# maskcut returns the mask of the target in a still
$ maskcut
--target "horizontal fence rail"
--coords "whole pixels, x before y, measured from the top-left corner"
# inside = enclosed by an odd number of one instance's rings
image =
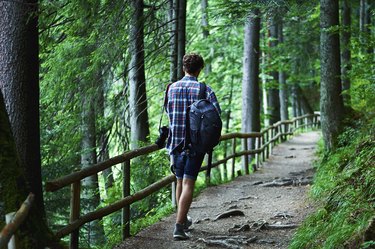
[[[130,188],[130,160],[143,155],[150,154],[161,149],[155,144],[129,151],[117,156],[70,174],[45,183],[45,191],[53,192],[70,185],[72,194],[71,199],[71,208],[70,223],[56,233],[57,238],[61,238],[70,234],[70,248],[78,248],[79,228],[87,223],[101,218],[119,210],[124,209],[129,210],[130,205],[158,191],[162,188],[170,184],[175,182],[175,175],[169,175],[139,191],[131,195],[127,194],[120,200],[89,213],[80,216],[80,181],[85,178],[121,163],[123,163],[123,169],[125,173],[129,175],[123,176],[128,180],[123,184],[127,184],[126,189]],[[220,139],[221,142],[225,141],[224,152],[225,157],[214,162],[210,165],[203,166],[200,171],[206,171],[206,182],[210,180],[210,169],[225,164],[232,159],[232,168],[231,173],[232,179],[235,175],[235,159],[243,156],[245,164],[245,174],[249,174],[249,160],[248,156],[253,155],[255,160],[254,170],[258,168],[261,160],[265,161],[271,153],[273,146],[277,143],[287,140],[288,137],[294,134],[296,130],[307,127],[318,128],[320,124],[320,113],[308,114],[288,120],[278,122],[263,129],[259,132],[243,133],[233,133],[223,134]],[[227,147],[227,141],[232,141],[232,155],[226,155]],[[242,147],[242,151],[236,151],[237,144],[236,139],[241,139]],[[127,234],[129,235],[129,229],[130,220],[127,220]],[[248,139],[255,140],[252,147]],[[174,191],[174,184],[172,184],[172,194]],[[176,200],[172,196],[172,202]],[[249,144],[251,148],[247,148]]]

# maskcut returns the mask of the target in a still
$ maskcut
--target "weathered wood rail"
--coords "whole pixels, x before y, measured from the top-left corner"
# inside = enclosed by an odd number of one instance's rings
[[[17,240],[16,238],[12,238],[19,227],[23,222],[27,216],[28,214],[34,199],[34,194],[30,193],[19,209],[16,213],[10,213],[9,215],[10,219],[6,226],[1,230],[0,235],[0,249],[3,249],[7,247],[8,243],[10,244],[9,249],[11,248],[13,249],[17,248]],[[12,239],[13,241],[10,240]]]
[[[130,171],[131,159],[152,153],[160,149],[154,144],[130,151],[129,151],[89,167],[46,183],[45,187],[46,191],[53,192],[70,185],[71,187],[71,208],[70,223],[56,233],[57,237],[61,238],[70,234],[70,248],[78,248],[78,240],[80,227],[87,223],[101,218],[112,213],[122,209],[126,218],[126,225],[123,232],[124,237],[130,236],[130,205],[135,202],[141,200],[150,195],[158,191],[162,188],[172,183],[172,193],[174,193],[174,189],[175,175],[170,175],[166,176],[162,179],[135,193],[130,196]],[[276,143],[284,141],[298,129],[306,127],[318,128],[320,122],[320,113],[308,114],[290,120],[280,121],[258,132],[244,133],[230,133],[222,135],[220,141],[232,141],[232,154],[225,157],[212,163],[211,167],[203,166],[200,171],[206,171],[206,179],[209,183],[210,175],[210,168],[224,164],[232,159],[231,177],[235,177],[235,159],[238,157],[244,157],[244,173],[249,175],[249,156],[254,154],[255,160],[254,170],[258,168],[261,160],[265,161],[271,153],[273,147]],[[123,162],[124,179],[123,184],[123,198],[107,206],[80,216],[80,181],[86,177],[96,174],[106,169],[114,166]],[[236,151],[237,144],[235,139],[241,139],[243,149],[240,151]],[[249,144],[248,139],[255,139],[255,149],[248,149]],[[171,202],[175,202],[174,195]],[[227,150],[226,145],[224,150]]]

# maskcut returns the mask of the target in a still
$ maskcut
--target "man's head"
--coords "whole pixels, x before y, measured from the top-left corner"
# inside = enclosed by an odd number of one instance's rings
[[[192,75],[198,76],[199,72],[203,69],[204,65],[204,61],[202,57],[198,54],[194,53],[192,53],[184,55],[183,60],[183,68],[184,72],[189,74]]]

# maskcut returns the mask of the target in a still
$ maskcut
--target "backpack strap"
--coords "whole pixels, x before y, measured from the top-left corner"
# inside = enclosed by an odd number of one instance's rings
[[[206,99],[206,84],[199,82],[200,86],[199,94],[199,98],[200,100],[202,99]]]

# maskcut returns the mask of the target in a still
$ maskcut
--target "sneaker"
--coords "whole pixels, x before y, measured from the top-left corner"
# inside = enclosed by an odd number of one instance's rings
[[[193,222],[192,223],[192,218],[189,216],[188,215],[184,224],[183,223],[184,230],[188,230],[190,226],[191,226]]]
[[[175,226],[175,228],[173,232],[173,238],[176,240],[185,240],[189,239],[189,237],[184,231],[184,225],[176,223]]]

